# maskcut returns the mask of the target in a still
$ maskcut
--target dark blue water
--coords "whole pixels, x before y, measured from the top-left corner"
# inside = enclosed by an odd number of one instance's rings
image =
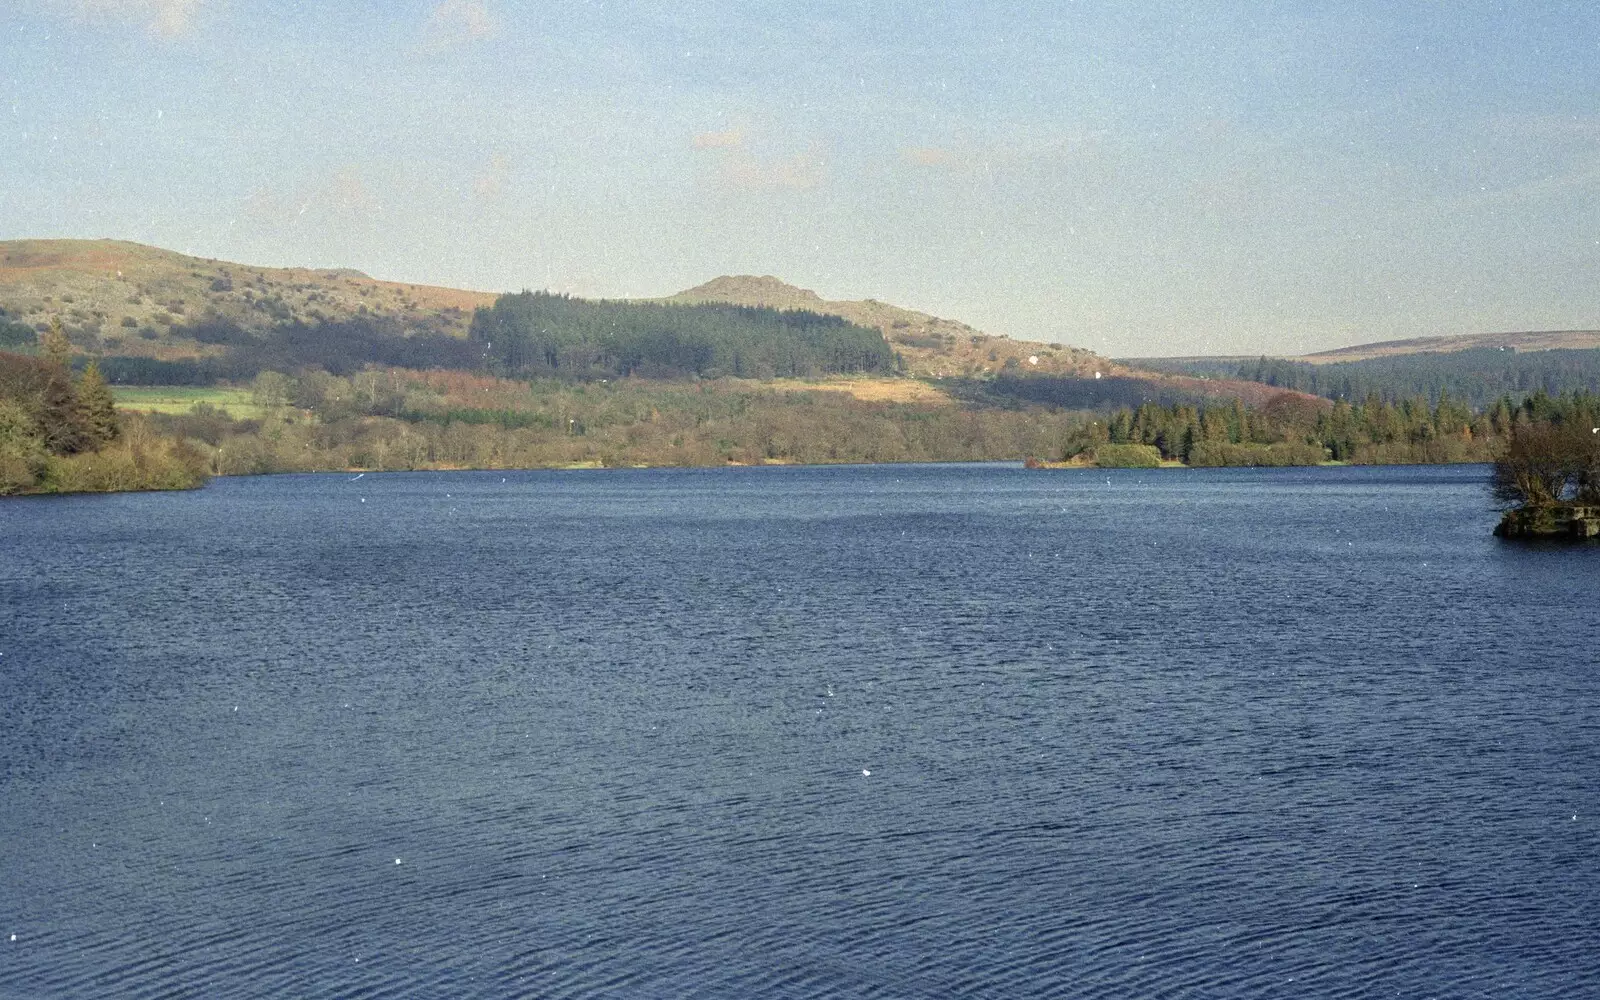
[[[1536,549],[1497,542],[1480,468],[1032,473],[998,466],[271,477],[218,481],[200,493],[3,501],[0,521],[0,997],[1596,997],[1600,976],[1600,549]]]

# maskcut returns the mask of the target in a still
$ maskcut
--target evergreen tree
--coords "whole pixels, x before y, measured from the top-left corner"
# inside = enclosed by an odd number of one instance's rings
[[[52,317],[48,330],[40,334],[39,340],[42,353],[45,359],[70,371],[71,345],[65,333],[59,317]]]
[[[77,393],[90,448],[97,448],[116,439],[120,432],[114,397],[99,369],[97,362],[91,360],[85,369],[77,386]]]
[[[24,406],[17,401],[0,396],[0,495],[7,495],[33,487],[46,468],[46,453],[40,441],[35,422]]]
[[[40,344],[49,369],[40,399],[39,421],[41,436],[47,448],[53,453],[63,455],[76,453],[92,445],[84,411],[71,377],[70,362],[71,348],[58,318],[53,318],[48,331],[41,335]]]

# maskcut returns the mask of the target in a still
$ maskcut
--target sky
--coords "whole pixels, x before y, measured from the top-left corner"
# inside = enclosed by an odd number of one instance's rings
[[[1138,3],[1085,0],[1021,3],[417,0],[0,0],[0,238],[111,237],[260,266],[354,267],[380,278],[498,291],[534,288],[605,297],[663,296],[723,274],[771,274],[832,299],[874,298],[970,323],[989,333],[1081,346],[1114,356],[1299,353],[1376,340],[1492,331],[1600,328],[1600,5],[1587,3],[1381,2]]]

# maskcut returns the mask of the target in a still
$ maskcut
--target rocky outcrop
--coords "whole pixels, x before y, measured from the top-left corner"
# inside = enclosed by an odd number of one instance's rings
[[[1573,540],[1600,540],[1600,505],[1556,504],[1555,505],[1525,506],[1506,511],[1494,533],[1499,536],[1516,539]]]

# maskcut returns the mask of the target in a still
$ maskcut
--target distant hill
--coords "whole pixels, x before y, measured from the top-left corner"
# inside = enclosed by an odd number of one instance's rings
[[[488,354],[467,342],[476,309],[496,304],[496,294],[377,280],[356,269],[271,268],[189,256],[168,250],[117,240],[19,240],[0,243],[0,348],[24,343],[58,316],[80,352],[101,357],[107,373],[132,384],[200,384],[247,379],[255,372],[312,366],[345,373],[366,364],[476,369]],[[1278,390],[1247,381],[1185,377],[1118,363],[1083,348],[990,335],[962,322],[874,300],[833,301],[770,276],[723,276],[656,302],[675,304],[727,304],[823,314],[881,334],[908,375],[930,379],[967,398],[1096,407],[1148,400],[1240,398],[1258,404]]]
[[[368,317],[388,320],[404,331],[465,336],[475,306],[492,304],[494,294],[376,280],[352,269],[268,268],[193,257],[135,243],[111,240],[0,240],[0,306],[5,320],[43,329],[51,316],[60,316],[73,342],[86,352],[169,359],[206,357],[218,353],[220,348],[185,335],[186,328],[208,320],[228,321],[252,333],[298,321],[308,324]]]
[[[1114,367],[1112,361],[1087,350],[1056,343],[1029,342],[989,335],[965,323],[873,300],[829,301],[810,290],[787,284],[774,276],[723,276],[669,297],[664,301],[684,303],[716,302],[790,310],[804,310],[839,316],[854,324],[879,330],[905,361],[909,374],[927,377],[979,376],[1008,370],[1053,375],[1093,376],[1096,371],[1107,373]]]
[[[663,300],[669,302],[732,302],[741,306],[765,306],[774,309],[802,309],[833,315],[880,332],[906,363],[906,373],[933,379],[993,379],[959,391],[973,402],[1009,398],[1015,402],[1046,403],[1090,410],[1104,406],[1138,405],[1143,402],[1237,398],[1258,406],[1284,390],[1236,379],[1206,379],[1143,369],[1135,363],[1120,363],[1083,348],[993,336],[963,323],[870,299],[836,302],[768,275],[724,275]]]
[[[1121,363],[1137,369],[1220,383],[1243,381],[1318,395],[1329,399],[1360,400],[1374,394],[1386,400],[1440,399],[1441,393],[1475,408],[1488,407],[1505,396],[1515,401],[1540,392],[1553,396],[1572,391],[1600,392],[1600,330],[1507,332],[1414,338],[1356,345],[1302,356],[1201,356],[1121,359]]]
[[[837,315],[854,324],[879,330],[905,362],[907,373],[925,378],[966,380],[971,383],[953,391],[972,402],[1044,403],[1072,408],[1093,409],[1153,402],[1212,400],[1238,398],[1250,405],[1262,405],[1285,390],[1238,379],[1201,378],[1146,369],[1134,364],[1119,363],[1088,350],[1056,343],[1030,342],[986,334],[970,325],[873,300],[829,301],[813,291],[787,284],[774,276],[722,276],[665,299],[670,302],[720,302],[783,309],[798,309]]]
[[[1424,353],[1449,353],[1470,350],[1507,348],[1520,352],[1566,349],[1600,349],[1600,330],[1568,330],[1472,334],[1415,338],[1357,345],[1302,356],[1293,359],[1318,364],[1359,361],[1373,358]]]
[[[1326,359],[1317,363],[1295,358],[1231,358],[1141,359],[1140,364],[1179,376],[1212,380],[1246,380],[1281,389],[1292,389],[1335,399],[1358,401],[1374,395],[1392,402],[1420,399],[1435,401],[1443,395],[1477,409],[1489,406],[1505,396],[1516,401],[1540,392],[1553,396],[1572,391],[1600,392],[1600,348],[1556,348],[1521,350],[1502,345],[1457,350],[1386,354],[1345,361]]]

